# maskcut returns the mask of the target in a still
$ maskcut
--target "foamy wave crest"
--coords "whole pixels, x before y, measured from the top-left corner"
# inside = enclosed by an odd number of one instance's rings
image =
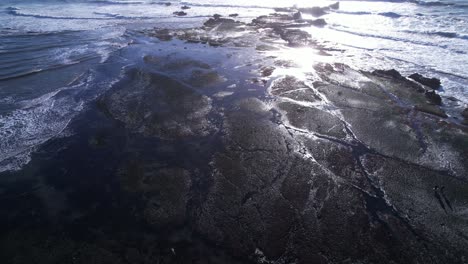
[[[14,7],[10,7],[6,8],[7,15],[8,14],[9,14],[13,16],[30,17],[44,19],[68,20],[109,20],[114,18],[104,17],[85,17],[65,16],[59,16],[49,15],[38,13],[34,13],[22,12],[21,9]]]
[[[7,43],[13,43],[0,49],[0,81],[22,77],[37,73],[61,68],[95,59],[100,59],[100,62],[105,62],[111,53],[128,45],[128,41],[124,36],[126,29],[123,27],[115,27],[111,28],[103,28],[92,31],[82,32],[69,32],[47,33],[40,34],[32,33],[22,34],[15,36],[0,37],[0,42],[4,40]],[[61,39],[60,43],[55,42],[57,37]],[[32,40],[26,42],[23,40]]]
[[[24,104],[22,108],[15,111],[0,118],[0,172],[19,169],[30,160],[30,153],[39,145],[56,136],[65,129],[68,123],[76,113],[81,109],[83,102],[71,100],[70,97],[63,97],[59,94],[66,89],[64,89],[42,96]],[[76,86],[67,89],[73,89],[79,88]]]
[[[20,108],[10,113],[0,117],[0,172],[19,170],[30,161],[30,155],[37,147],[51,139],[60,135],[65,130],[69,123],[83,108],[86,103],[94,99],[102,92],[113,85],[117,80],[95,84],[93,74],[88,74],[83,80],[74,85],[68,87],[64,87],[55,91],[41,96],[35,99],[22,102],[19,102]],[[92,92],[93,96],[86,96],[84,99],[80,94],[87,90],[94,91],[96,85],[102,88],[97,92]]]
[[[445,48],[443,49],[449,48],[445,45],[427,41],[417,40],[411,38],[407,38],[400,36],[380,35],[376,33],[372,33],[355,31],[346,28],[333,26],[330,28],[336,31],[350,34],[363,37],[373,38],[393,41],[397,42],[408,43],[419,45],[429,46],[436,47]]]

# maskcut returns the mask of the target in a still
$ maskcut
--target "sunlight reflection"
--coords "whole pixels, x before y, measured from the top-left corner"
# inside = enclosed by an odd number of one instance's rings
[[[283,61],[291,62],[292,67],[282,68],[277,69],[274,73],[275,76],[290,75],[296,76],[297,78],[304,79],[312,73],[314,73],[313,66],[319,63],[330,63],[334,60],[331,56],[327,56],[321,51],[317,49],[310,47],[306,47],[302,48],[285,48],[278,51],[275,51],[274,55],[278,60]]]

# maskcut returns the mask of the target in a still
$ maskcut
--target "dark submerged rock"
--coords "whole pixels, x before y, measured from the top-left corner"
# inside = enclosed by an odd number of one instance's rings
[[[131,80],[129,83],[123,82],[121,87],[106,96],[103,100],[103,104],[114,118],[120,120],[130,129],[134,131],[148,136],[152,136],[167,139],[175,139],[187,137],[206,136],[212,131],[212,127],[206,116],[211,110],[211,99],[196,92],[189,87],[177,81],[165,76],[146,72],[142,72],[135,69],[127,73]]]
[[[170,226],[177,226],[184,223],[186,216],[186,209],[189,198],[189,193],[191,185],[190,173],[182,168],[168,168],[159,164],[156,162],[152,163],[150,162],[144,163],[136,161],[130,161],[119,169],[119,176],[122,187],[126,192],[137,194],[146,194],[143,198],[145,205],[143,211],[144,218],[147,223],[157,228],[164,228]]]
[[[314,20],[311,20],[309,23],[314,26],[321,27],[325,26],[326,25],[327,25],[326,21],[323,19],[318,19]]]
[[[428,78],[421,75],[417,73],[411,75],[408,77],[419,83],[429,87],[430,88],[436,90],[440,88],[441,83],[439,79],[435,78]]]
[[[175,15],[178,16],[185,16],[188,14],[186,12],[182,11],[177,11],[172,13]]]
[[[186,5],[185,5],[180,8],[183,10],[187,10],[192,8]]]

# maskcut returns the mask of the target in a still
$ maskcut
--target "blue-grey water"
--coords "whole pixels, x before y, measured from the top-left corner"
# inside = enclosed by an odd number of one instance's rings
[[[132,32],[149,27],[197,27],[208,17],[216,13],[224,15],[238,12],[240,20],[249,20],[263,14],[272,13],[275,7],[328,5],[331,1],[285,0],[272,1],[254,0],[194,0],[178,1],[132,0],[4,0],[0,2],[0,171],[17,169],[28,162],[31,151],[49,139],[67,135],[67,125],[84,107],[121,78],[120,73],[126,62],[116,63],[109,59],[111,54],[118,54],[119,50],[133,43]],[[333,59],[348,64],[357,69],[395,68],[405,74],[417,72],[442,79],[443,88],[442,93],[446,107],[459,108],[466,107],[468,100],[468,0],[414,1],[342,1],[340,9],[324,16],[328,24],[323,28],[311,28],[307,30],[323,45],[335,48]],[[183,5],[192,6],[186,17],[175,17],[171,14]],[[302,62],[313,64],[315,59],[298,56]],[[448,100],[449,97],[457,97],[458,101]]]

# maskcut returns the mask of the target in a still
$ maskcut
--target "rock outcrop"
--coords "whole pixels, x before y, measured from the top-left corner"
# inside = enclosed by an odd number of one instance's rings
[[[415,81],[432,89],[436,90],[440,88],[441,84],[440,80],[436,78],[427,78],[421,75],[421,74],[416,73],[411,75],[410,74],[409,78],[414,80]]]

